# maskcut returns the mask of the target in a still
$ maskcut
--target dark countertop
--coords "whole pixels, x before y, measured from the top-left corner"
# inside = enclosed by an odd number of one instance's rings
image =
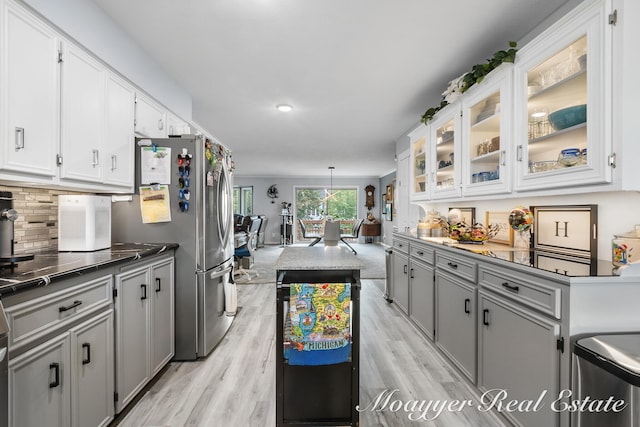
[[[0,267],[0,295],[11,293],[34,287],[46,285],[54,281],[61,280],[74,276],[85,274],[131,261],[163,253],[163,252],[176,249],[179,245],[175,243],[157,243],[153,244],[139,243],[114,243],[110,248],[102,250],[89,252],[64,252],[50,251],[35,254],[34,260],[18,262],[16,268]]]

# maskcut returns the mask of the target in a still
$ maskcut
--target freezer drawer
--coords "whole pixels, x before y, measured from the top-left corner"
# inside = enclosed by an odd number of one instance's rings
[[[232,272],[233,265],[231,260],[226,263],[218,267],[205,272],[197,273],[198,299],[197,332],[197,357],[204,357],[208,355],[223,337],[233,321],[233,316],[227,316],[225,312],[225,288],[229,282]]]

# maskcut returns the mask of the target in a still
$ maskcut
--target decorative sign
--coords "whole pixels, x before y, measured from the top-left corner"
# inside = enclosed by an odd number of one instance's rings
[[[509,212],[492,212],[486,211],[486,220],[485,224],[487,228],[495,224],[500,228],[494,237],[487,239],[491,242],[513,246],[514,236],[514,231],[509,222]]]
[[[534,216],[533,237],[534,249],[550,251],[587,258],[595,261],[597,257],[597,205],[579,205],[575,206],[534,206],[530,208]]]

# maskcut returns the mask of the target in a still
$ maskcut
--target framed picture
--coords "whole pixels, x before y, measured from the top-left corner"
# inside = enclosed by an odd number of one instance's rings
[[[388,202],[393,202],[393,184],[390,184],[386,186],[386,197],[385,201]]]
[[[513,246],[514,235],[514,231],[511,227],[508,220],[509,218],[509,212],[493,212],[487,211],[485,224],[487,228],[493,224],[497,224],[500,228],[496,235],[492,238],[488,240],[493,243],[503,244]]]
[[[453,209],[457,209],[461,212],[462,216],[462,217],[459,222],[463,222],[468,225],[472,225],[476,223],[475,214],[475,208],[471,207],[462,207],[458,208],[449,208],[449,212]]]
[[[392,208],[392,204],[391,202],[387,202],[385,205],[385,219],[389,221],[392,221],[393,217]]]

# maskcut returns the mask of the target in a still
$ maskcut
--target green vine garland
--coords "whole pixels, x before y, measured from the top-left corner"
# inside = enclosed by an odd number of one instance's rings
[[[459,83],[459,87],[453,88],[458,90],[461,94],[465,92],[476,83],[481,83],[485,77],[493,70],[505,62],[514,63],[517,50],[516,48],[517,44],[515,41],[510,41],[508,50],[501,50],[496,52],[491,59],[488,59],[486,63],[474,65],[471,71],[463,75]],[[445,99],[448,91],[452,90],[451,88],[455,83],[457,79],[452,81],[447,91],[443,94],[443,98],[438,106],[429,108],[422,116],[421,122],[425,124],[433,118],[437,112],[450,103]]]

